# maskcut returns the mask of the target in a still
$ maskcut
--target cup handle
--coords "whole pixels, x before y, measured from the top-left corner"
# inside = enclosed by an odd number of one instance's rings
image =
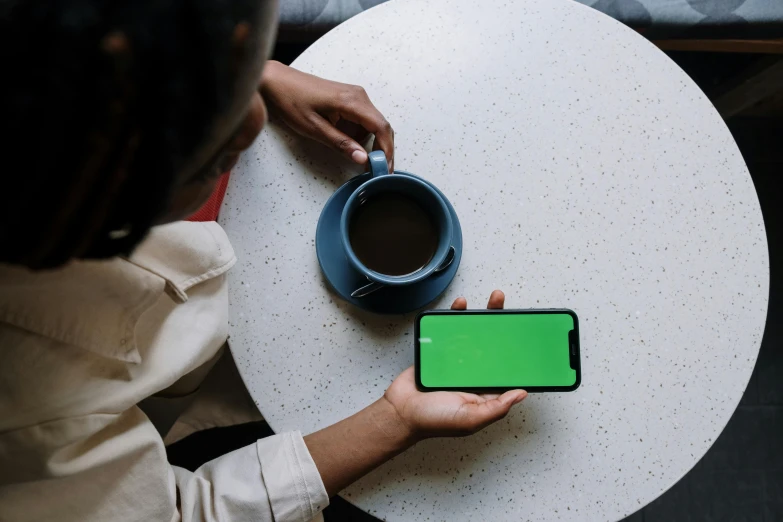
[[[368,156],[369,160],[370,171],[373,178],[383,175],[389,174],[389,169],[386,157],[383,151],[379,150],[370,152]]]

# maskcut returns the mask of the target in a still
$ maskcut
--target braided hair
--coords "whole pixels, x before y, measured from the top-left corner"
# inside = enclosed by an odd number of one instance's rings
[[[180,171],[192,158],[193,152],[208,139],[216,120],[227,110],[235,93],[236,63],[231,62],[232,33],[237,24],[257,19],[260,0],[0,0],[0,64],[3,69],[0,84],[0,146],[3,152],[0,198],[0,263],[22,264],[32,268],[56,267],[74,258],[105,258],[129,253],[167,208]]]

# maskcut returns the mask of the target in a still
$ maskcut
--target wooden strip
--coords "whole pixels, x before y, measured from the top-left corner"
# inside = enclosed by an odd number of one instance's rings
[[[654,44],[663,50],[672,51],[692,51],[715,52],[740,53],[783,54],[783,39],[751,40],[729,39],[669,39],[665,40],[652,40]]]

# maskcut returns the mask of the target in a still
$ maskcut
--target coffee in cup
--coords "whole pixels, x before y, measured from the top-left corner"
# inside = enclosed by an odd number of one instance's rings
[[[415,199],[398,192],[389,192],[375,195],[362,201],[352,214],[349,226],[349,240],[354,253],[362,264],[371,270],[383,274],[394,276],[402,276],[412,274],[424,268],[432,259],[438,247],[439,242],[438,229],[431,215]]]
[[[389,174],[387,161],[382,150],[369,153],[370,177],[354,190],[345,203],[340,220],[340,237],[348,263],[372,284],[357,289],[359,297],[383,286],[402,286],[414,284],[427,278],[451,262],[449,255],[453,250],[453,225],[450,211],[437,189],[414,175],[399,171]]]

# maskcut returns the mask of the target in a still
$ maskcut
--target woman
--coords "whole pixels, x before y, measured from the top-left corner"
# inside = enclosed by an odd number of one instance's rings
[[[393,159],[393,131],[360,88],[318,79],[272,62],[262,69],[274,35],[276,3],[262,0],[101,2],[84,0],[45,3],[21,0],[0,6],[0,34],[5,74],[2,121],[6,162],[4,204],[0,210],[0,454],[0,520],[112,520],[307,521],[319,516],[331,495],[425,437],[468,435],[499,419],[526,396],[520,389],[495,398],[444,392],[424,394],[416,390],[411,369],[401,374],[378,400],[348,419],[304,437],[297,432],[272,436],[211,461],[194,472],[169,465],[159,430],[164,422],[138,405],[159,402],[150,411],[176,410],[177,401],[193,391],[219,355],[227,336],[226,272],[236,261],[226,236],[217,224],[179,222],[207,199],[220,173],[231,167],[259,132],[267,116],[263,98],[297,131],[325,143],[360,164],[367,160],[363,148],[337,128],[344,119],[375,135],[375,145]],[[495,291],[488,306],[502,308],[503,294]],[[466,308],[462,297],[453,306]]]

